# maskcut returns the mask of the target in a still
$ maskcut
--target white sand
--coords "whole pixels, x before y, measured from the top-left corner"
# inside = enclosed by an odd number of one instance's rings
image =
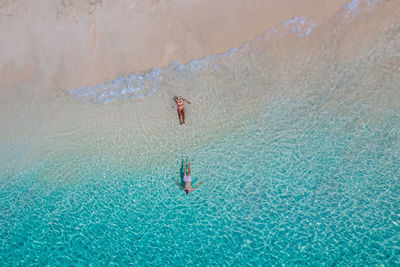
[[[296,16],[309,16],[319,19],[333,16],[347,0],[234,0],[226,1],[204,0],[165,0],[161,1],[151,0],[120,0],[116,1],[88,0],[47,0],[29,1],[21,0],[9,1],[0,1],[0,35],[3,39],[0,43],[0,86],[1,90],[25,83],[37,82],[44,87],[71,89],[84,86],[97,84],[131,72],[145,71],[155,67],[165,66],[177,60],[182,63],[212,54],[224,52],[249,40],[276,24]]]

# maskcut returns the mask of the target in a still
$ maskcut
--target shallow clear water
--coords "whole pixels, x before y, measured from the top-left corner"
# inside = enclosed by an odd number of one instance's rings
[[[72,99],[69,94],[57,94],[31,102],[8,117],[2,114],[6,128],[1,132],[0,265],[81,265],[96,264],[184,266],[189,264],[218,266],[227,265],[400,265],[400,102],[399,93],[400,25],[391,25],[379,35],[379,41],[360,43],[360,49],[368,52],[338,59],[339,49],[330,40],[312,53],[312,59],[302,45],[284,55],[274,56],[273,45],[256,43],[235,53],[192,63],[185,67],[173,66],[163,70],[163,78],[153,95],[134,100],[122,100],[106,104]],[[181,179],[182,163],[186,158],[192,161],[193,184],[205,182],[187,197],[175,184],[174,179]],[[179,127],[172,98],[173,94],[185,94],[194,104],[187,107],[188,121],[186,127]],[[345,38],[339,33],[335,38]]]
[[[326,112],[320,114],[308,113],[315,103],[300,107],[293,103],[274,103],[268,108],[273,110],[266,119],[261,115],[244,129],[224,137],[220,140],[195,147],[191,151],[194,185],[203,180],[204,185],[187,197],[174,184],[172,180],[179,176],[180,158],[165,162],[146,171],[139,171],[93,158],[82,161],[79,155],[66,159],[73,162],[77,170],[75,183],[53,186],[54,181],[43,180],[49,169],[61,168],[62,160],[46,160],[14,176],[6,177],[7,182],[2,186],[2,250],[3,262],[33,263],[55,265],[101,263],[176,265],[197,264],[202,265],[247,264],[308,264],[393,264],[399,261],[400,186],[398,174],[399,168],[399,109],[387,114],[378,122],[354,123],[355,116],[334,117]]]

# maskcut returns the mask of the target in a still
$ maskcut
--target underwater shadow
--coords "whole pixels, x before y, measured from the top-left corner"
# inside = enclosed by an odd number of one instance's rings
[[[179,170],[179,177],[173,178],[172,178],[175,182],[175,178],[176,180],[180,185],[184,187],[185,186],[184,177],[184,162],[186,162],[182,159]]]
[[[179,174],[180,180],[179,182],[182,184],[183,183],[184,175],[184,161],[183,158],[181,162]]]

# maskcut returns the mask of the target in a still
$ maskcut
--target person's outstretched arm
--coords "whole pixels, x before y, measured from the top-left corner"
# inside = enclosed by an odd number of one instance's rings
[[[185,189],[175,180],[174,180],[177,185],[184,191]]]
[[[185,99],[182,99],[185,101],[189,104],[191,104],[191,102]]]
[[[193,190],[197,189],[202,183],[201,181],[197,186],[192,189]]]

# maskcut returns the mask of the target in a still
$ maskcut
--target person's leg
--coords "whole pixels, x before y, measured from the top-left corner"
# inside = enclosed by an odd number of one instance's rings
[[[185,124],[185,111],[183,107],[182,110],[183,111],[181,111],[183,119],[183,124]]]
[[[178,107],[177,113],[178,111],[178,117],[179,119],[181,125],[182,123],[182,116],[181,111]]]
[[[188,170],[188,174],[190,177],[191,173],[190,162],[189,160]]]
[[[186,162],[185,160],[184,167],[184,178],[186,175]]]

